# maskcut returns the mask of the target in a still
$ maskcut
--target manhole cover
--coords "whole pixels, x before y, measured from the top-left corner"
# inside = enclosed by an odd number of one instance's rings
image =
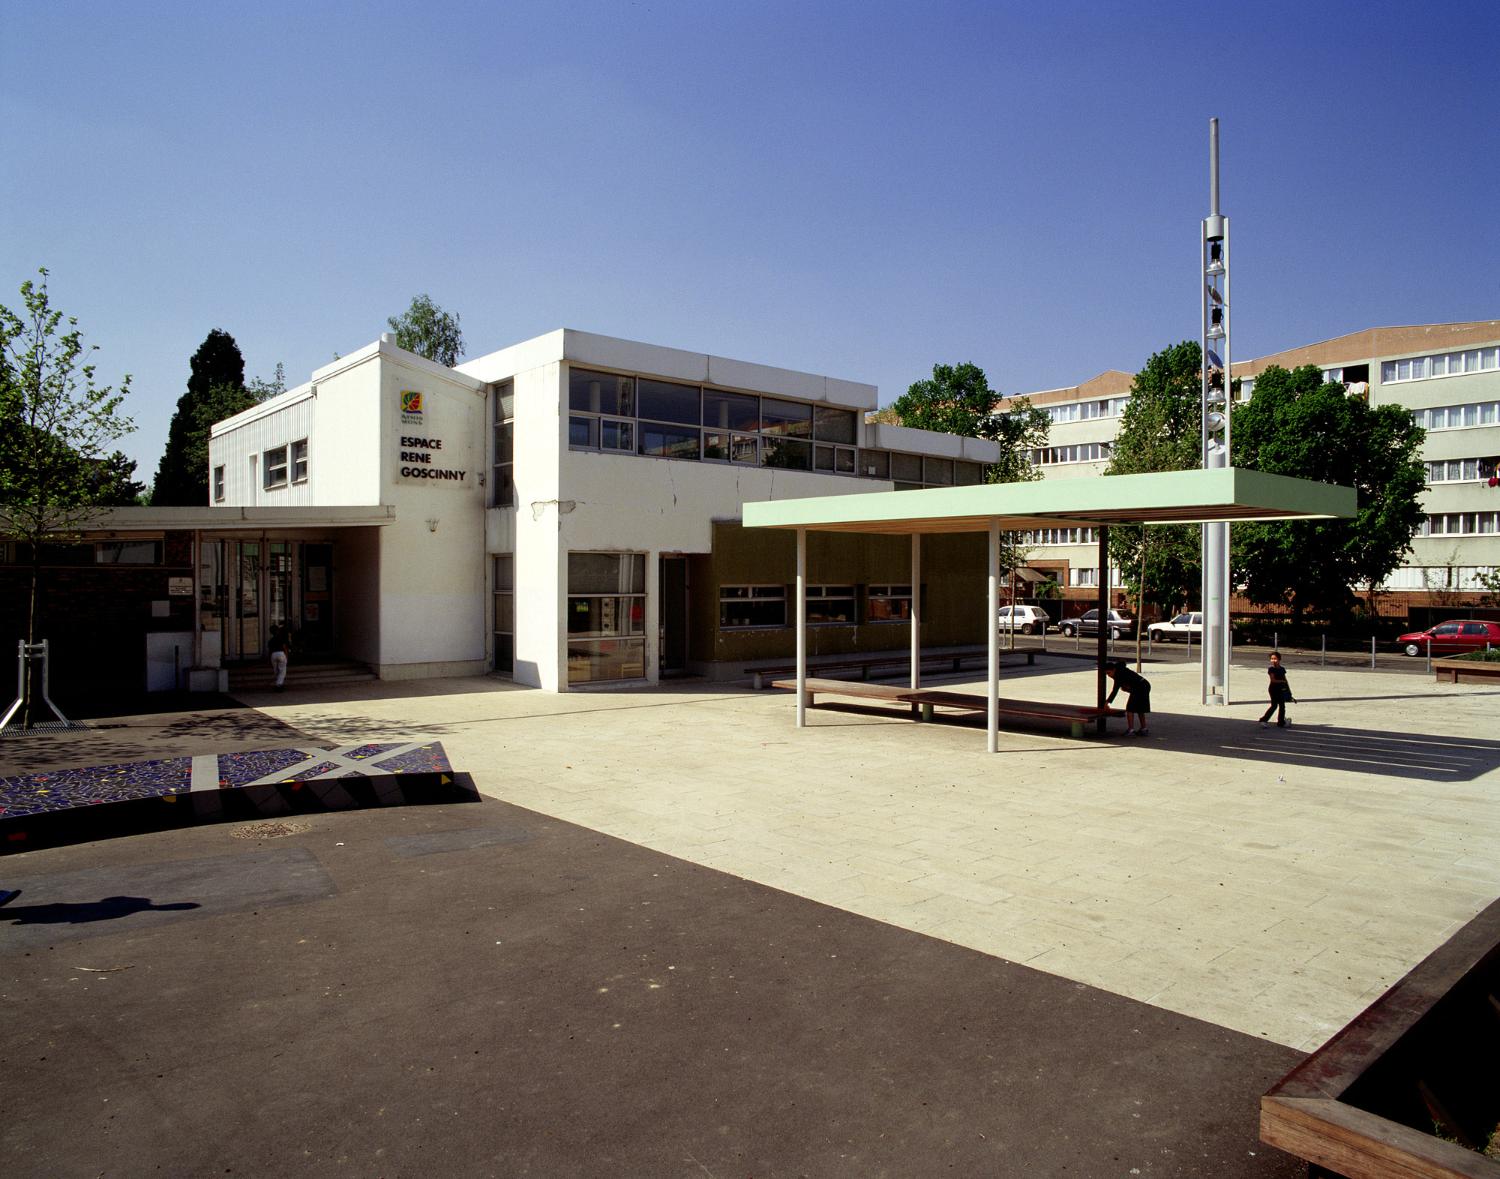
[[[310,830],[312,824],[304,822],[269,821],[236,828],[229,832],[233,838],[250,839],[273,838],[293,835]]]

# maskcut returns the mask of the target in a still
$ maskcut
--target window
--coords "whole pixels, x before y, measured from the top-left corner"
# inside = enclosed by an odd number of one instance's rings
[[[645,555],[630,553],[569,552],[568,559],[568,639],[567,656],[569,684],[645,678]]]
[[[830,586],[808,586],[806,598],[806,622],[810,625],[854,625],[857,621],[855,605],[855,590],[853,585],[834,585]]]
[[[898,491],[907,487],[921,487],[923,480],[923,469],[921,456],[893,452],[890,456],[890,477],[897,485]]]
[[[288,478],[288,448],[284,445],[264,451],[263,459],[263,489],[271,489],[287,486]]]
[[[1381,363],[1381,382],[1388,383],[1451,376],[1493,370],[1500,366],[1500,347],[1486,347],[1436,355],[1385,361]]]
[[[633,378],[619,375],[569,368],[569,407],[571,411],[626,417],[635,417],[635,383]]]
[[[292,442],[291,448],[292,483],[298,483],[308,481],[308,439],[303,439]]]
[[[869,623],[910,622],[912,608],[912,589],[909,585],[870,585],[867,590],[867,603],[866,618]]]
[[[514,674],[514,555],[507,553],[494,556],[493,564],[494,577],[493,602],[494,670],[507,674]]]
[[[801,439],[775,436],[761,438],[761,465],[769,467],[802,470],[812,470],[812,443]]]
[[[786,590],[785,585],[740,585],[736,586],[720,586],[720,629],[783,628],[787,625]]]
[[[696,428],[688,428],[643,421],[639,424],[639,454],[650,456],[694,460],[700,458],[700,431]]]
[[[490,502],[492,507],[512,507],[514,502],[514,389],[512,381],[503,381],[492,388],[492,432],[493,446]],[[572,423],[570,419],[570,444]]]
[[[222,502],[225,498],[225,468],[222,464],[213,468],[213,497],[215,502]]]
[[[162,541],[157,540],[97,542],[94,547],[94,559],[96,564],[156,565],[161,563],[162,555]]]
[[[762,409],[762,431],[767,434],[806,438],[812,436],[812,405],[766,397],[761,399]]]
[[[857,429],[855,415],[853,411],[819,405],[814,412],[814,437],[820,441],[853,445],[857,440],[856,433]]]
[[[759,398],[751,395],[705,390],[703,397],[703,423],[707,428],[745,433],[758,432],[761,427]]]

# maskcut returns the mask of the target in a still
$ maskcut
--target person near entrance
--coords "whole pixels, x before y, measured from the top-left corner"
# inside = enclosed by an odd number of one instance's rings
[[[285,679],[292,644],[289,625],[284,622],[278,622],[272,627],[268,642],[271,664],[274,674],[274,690],[278,692],[284,691]]]
[[[1148,716],[1150,712],[1150,683],[1143,676],[1133,671],[1121,660],[1109,663],[1105,670],[1115,684],[1105,704],[1111,704],[1122,687],[1127,693],[1125,708],[1127,726],[1124,735],[1144,737],[1148,735]]]

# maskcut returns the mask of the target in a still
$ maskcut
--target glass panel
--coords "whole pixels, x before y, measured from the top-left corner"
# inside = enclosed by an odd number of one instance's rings
[[[569,446],[575,448],[596,449],[598,444],[598,437],[597,433],[598,419],[590,417],[571,416],[569,420]]]
[[[638,384],[639,417],[696,426],[701,422],[700,389],[696,386],[688,386],[642,378]]]
[[[786,590],[783,586],[734,587],[726,586],[720,590],[720,628],[787,626]]]
[[[835,451],[835,472],[842,474],[855,474],[856,455],[855,449],[848,447],[838,447]]]
[[[806,438],[812,435],[812,408],[809,404],[797,403],[768,397],[762,399],[762,433]]]
[[[1467,372],[1479,371],[1479,354],[1477,350],[1464,353],[1464,371]]]
[[[307,480],[308,475],[308,444],[306,440],[300,440],[292,444],[292,478],[294,482]]]
[[[1473,426],[1478,424],[1478,408],[1477,404],[1463,406],[1463,422],[1465,426]]]
[[[644,593],[644,579],[645,559],[643,554],[584,552],[570,552],[568,556],[568,594],[619,594]]]
[[[644,634],[644,598],[640,596],[614,595],[580,596],[570,595],[568,602],[568,631],[571,638],[597,638]]]
[[[865,450],[860,452],[860,461],[861,473],[867,477],[883,479],[888,479],[890,474],[890,456],[889,452],[878,450]]]
[[[641,422],[640,427],[640,438],[639,453],[643,455],[696,460],[700,457],[700,434],[698,428],[685,429],[681,427],[660,425],[653,422]]]
[[[495,420],[499,421],[514,418],[514,390],[512,382],[507,381],[496,387],[495,394]]]
[[[953,460],[939,459],[929,457],[924,460],[925,482],[935,485],[942,486],[953,485]]]
[[[758,462],[758,440],[755,435],[706,432],[704,436],[704,450],[703,457],[707,459],[753,465]]]
[[[734,434],[732,438],[731,458],[734,463],[754,465],[759,462],[759,439],[754,435]]]
[[[616,419],[601,419],[601,440],[603,449],[630,452],[635,451],[635,422]]]
[[[834,447],[825,445],[819,445],[814,448],[814,455],[815,469],[819,471],[832,472],[834,468]]]
[[[821,441],[851,444],[856,442],[856,419],[853,411],[820,406],[814,409],[814,437]]]
[[[1493,402],[1480,405],[1480,418],[1481,424],[1492,424],[1496,421],[1497,404]]]
[[[789,469],[810,470],[812,465],[812,446],[810,442],[784,437],[769,437],[764,439],[761,451],[761,462],[763,466]]]
[[[982,479],[982,469],[981,464],[961,461],[955,461],[954,466],[954,481],[956,485],[965,486],[981,484]]]
[[[570,684],[644,678],[645,672],[645,639],[614,639],[596,641],[569,642],[567,655],[568,665],[568,680]]]
[[[495,587],[497,591],[514,589],[514,554],[499,554],[494,557],[494,571]]]
[[[752,432],[760,430],[759,397],[749,395],[705,390],[703,396],[703,425],[720,430]]]
[[[922,481],[922,461],[920,456],[901,453],[891,453],[890,458],[891,479],[919,485]]]
[[[601,413],[627,417],[635,416],[635,383],[634,378],[586,370],[569,368],[569,409],[582,412]]]
[[[496,426],[494,431],[495,451],[495,460],[496,464],[513,462],[514,453],[514,435],[515,427],[513,421]],[[570,441],[572,430],[572,419],[570,419]],[[577,420],[589,421],[592,419],[578,419]]]
[[[728,461],[731,448],[731,436],[727,433],[705,431],[703,438],[703,453],[702,457],[706,460],[719,461]]]
[[[162,542],[154,540],[137,541],[101,542],[95,545],[95,564],[118,564],[151,565],[160,563]]]
[[[511,632],[514,628],[514,595],[510,593],[495,593],[494,598],[494,630],[498,632]]]

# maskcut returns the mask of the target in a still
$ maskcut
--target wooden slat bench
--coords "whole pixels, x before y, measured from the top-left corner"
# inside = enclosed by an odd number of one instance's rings
[[[935,689],[913,689],[896,686],[825,678],[808,678],[805,682],[806,703],[813,707],[816,695],[830,695],[908,705],[917,720],[931,720],[937,707],[969,712],[987,712],[987,699],[979,695]],[[1095,724],[1103,731],[1102,722],[1111,717],[1124,717],[1124,712],[1118,709],[1056,703],[1000,699],[999,704],[1000,717],[1025,720],[1061,721],[1068,724],[1071,737],[1084,737],[1088,724]],[[777,680],[771,686],[796,692],[796,680]]]
[[[1455,658],[1445,658],[1438,660],[1434,660],[1432,664],[1436,682],[1447,682],[1458,683],[1464,678],[1477,680],[1490,679],[1500,679],[1500,662],[1484,661]]]
[[[808,673],[859,671],[861,680],[867,680],[872,669],[889,668],[894,674],[904,671],[910,667],[910,656],[887,654],[809,661]],[[978,647],[939,654],[923,654],[918,665],[923,672],[938,670],[961,671],[964,664],[988,660],[987,648]],[[760,690],[775,678],[795,674],[796,664],[744,668],[745,674],[751,676],[754,690]],[[1002,663],[1006,656],[1024,656],[1027,666],[1034,666],[1036,650],[1032,649],[1001,650]]]

